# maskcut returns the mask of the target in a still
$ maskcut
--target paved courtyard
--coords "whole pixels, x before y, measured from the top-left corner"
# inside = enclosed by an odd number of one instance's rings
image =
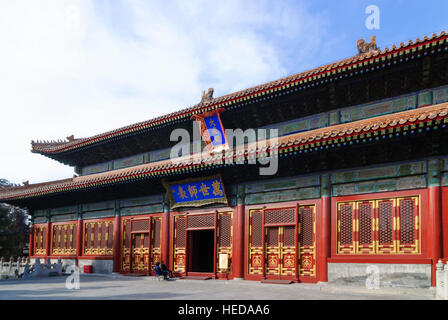
[[[383,288],[376,290],[369,290],[364,287],[351,287],[342,285],[326,284],[293,284],[289,285],[271,284],[262,284],[258,282],[250,281],[192,280],[157,281],[150,277],[127,277],[119,275],[80,275],[80,290],[70,290],[66,288],[66,277],[55,277],[30,280],[0,280],[0,299],[45,299],[153,299],[186,300],[208,300],[212,299],[223,300],[253,299],[268,300],[284,299],[293,300],[328,299],[334,300],[338,299],[351,300],[421,300],[429,300],[434,299],[434,289]]]

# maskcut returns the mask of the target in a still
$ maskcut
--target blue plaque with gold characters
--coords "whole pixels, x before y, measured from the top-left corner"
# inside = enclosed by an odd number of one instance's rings
[[[208,132],[211,142],[214,147],[222,146],[226,144],[224,132],[221,122],[217,114],[212,116],[206,117],[204,118],[204,122]]]
[[[191,118],[198,122],[200,124],[201,136],[206,145],[209,152],[218,152],[229,149],[225,133],[225,130],[220,117],[220,113],[226,110],[223,108],[218,108],[218,109],[200,114],[193,115]]]
[[[198,178],[194,178],[178,181],[169,182],[165,181],[162,182],[167,192],[167,197],[170,201],[171,210],[178,207],[196,207],[216,203],[228,205],[228,203],[222,179],[220,175],[215,175],[213,176]]]

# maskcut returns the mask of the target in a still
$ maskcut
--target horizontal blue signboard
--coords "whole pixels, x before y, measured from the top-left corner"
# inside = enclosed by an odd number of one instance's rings
[[[171,189],[174,199],[176,203],[181,203],[193,201],[207,200],[223,198],[225,197],[224,191],[220,179],[214,179],[210,180],[205,180],[203,181],[171,185]]]

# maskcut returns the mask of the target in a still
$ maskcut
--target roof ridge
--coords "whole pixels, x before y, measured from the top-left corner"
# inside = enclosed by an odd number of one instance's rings
[[[33,148],[32,151],[37,153],[48,154],[63,152],[74,148],[83,146],[107,139],[108,137],[120,135],[146,128],[168,122],[173,118],[178,119],[183,116],[202,112],[207,109],[215,106],[219,107],[225,103],[247,97],[254,94],[262,93],[268,90],[275,90],[280,87],[325,72],[332,70],[339,69],[346,65],[350,65],[371,58],[376,58],[387,55],[429,42],[447,35],[443,29],[439,34],[434,33],[431,38],[425,35],[423,39],[417,38],[415,41],[409,40],[407,44],[401,42],[398,48],[394,43],[391,50],[386,46],[384,50],[379,49],[359,54],[331,63],[325,64],[321,66],[308,70],[287,76],[255,86],[237,91],[208,100],[200,102],[194,105],[168,114],[132,124],[88,137],[77,139],[59,144],[49,143],[32,144]]]

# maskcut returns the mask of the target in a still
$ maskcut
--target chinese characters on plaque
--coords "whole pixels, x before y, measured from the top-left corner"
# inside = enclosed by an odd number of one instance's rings
[[[166,190],[167,188],[168,196],[172,203],[171,208],[174,208],[184,206],[198,206],[215,203],[222,203],[227,204],[227,200],[224,189],[221,177],[217,176],[209,177],[201,179],[191,179],[184,181],[164,183]]]
[[[228,146],[225,134],[225,130],[221,122],[220,113],[226,110],[221,108],[216,110],[197,115],[191,117],[200,124],[201,136],[206,145],[209,152],[216,152],[226,150]]]

